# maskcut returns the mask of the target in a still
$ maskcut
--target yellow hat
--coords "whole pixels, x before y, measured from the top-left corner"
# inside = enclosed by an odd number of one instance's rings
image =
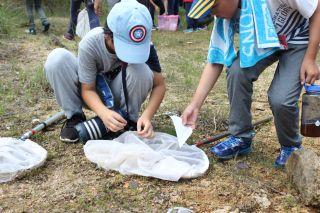
[[[216,0],[199,0],[195,3],[194,3],[189,13],[188,14],[189,17],[194,19],[198,19],[212,7]]]

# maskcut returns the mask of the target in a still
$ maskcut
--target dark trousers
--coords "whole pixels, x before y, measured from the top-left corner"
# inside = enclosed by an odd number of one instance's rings
[[[168,0],[168,15],[178,15],[179,9],[179,0]]]
[[[197,22],[197,20],[195,19],[191,19],[193,18],[188,17],[188,14],[191,8],[192,4],[192,2],[187,2],[185,3],[186,19],[187,25],[187,29],[192,29],[190,28],[194,29],[198,27]]]
[[[83,0],[70,0],[70,20],[67,32],[73,35],[75,34],[75,30],[77,23],[78,14],[80,11],[80,7]],[[96,15],[94,11],[94,5],[92,1],[88,0],[89,1],[85,1],[87,11],[88,11],[89,20],[90,28],[91,29],[95,28],[100,26],[99,16]]]

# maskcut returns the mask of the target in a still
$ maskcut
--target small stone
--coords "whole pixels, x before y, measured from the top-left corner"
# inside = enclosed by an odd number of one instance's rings
[[[130,181],[129,185],[131,189],[137,189],[139,184],[135,181]]]
[[[234,210],[229,212],[232,213],[239,213],[240,212],[238,208],[237,208]]]
[[[157,196],[154,200],[155,203],[162,204],[164,203],[164,199],[162,198],[158,198]]]
[[[54,46],[64,47],[65,49],[65,45],[63,44],[62,43],[58,37],[54,35],[51,37],[50,44]]]
[[[255,195],[254,197],[256,201],[262,209],[267,209],[271,204],[271,203],[268,199],[266,194],[261,194],[263,195]]]
[[[238,170],[246,170],[250,168],[248,164],[244,162],[239,162],[235,165],[235,169]]]
[[[210,186],[211,184],[211,182],[207,180],[202,180],[200,183],[200,185],[206,188]]]
[[[254,196],[250,196],[248,197],[236,206],[239,211],[242,212],[255,212],[259,207],[258,203],[256,202],[255,198],[252,197]]]
[[[32,119],[32,124],[35,125],[40,123],[40,119]]]
[[[167,213],[192,213],[194,212],[190,209],[182,207],[174,207],[169,209],[168,209]]]
[[[307,205],[320,206],[320,158],[312,151],[304,149],[301,149],[294,152],[289,158],[286,165],[286,169],[289,180],[295,185],[300,194],[301,199],[303,203]]]
[[[214,213],[231,213],[229,212],[233,209],[232,208],[231,206],[226,206],[224,207],[222,208],[224,209],[217,209],[212,212]]]

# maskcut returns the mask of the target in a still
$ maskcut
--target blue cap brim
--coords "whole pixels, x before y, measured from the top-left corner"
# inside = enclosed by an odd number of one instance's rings
[[[118,58],[122,61],[128,63],[137,64],[144,63],[148,60],[150,52],[150,40],[149,42],[147,38],[144,43],[140,44],[130,44],[123,41],[114,36],[114,41],[115,51]]]

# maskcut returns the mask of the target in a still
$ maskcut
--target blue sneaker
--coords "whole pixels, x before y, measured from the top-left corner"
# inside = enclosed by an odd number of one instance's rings
[[[274,167],[279,168],[284,167],[288,159],[293,152],[302,148],[301,146],[297,147],[292,146],[290,147],[283,147],[282,145],[279,156],[276,159],[275,164],[274,162]]]
[[[230,159],[238,155],[244,155],[249,153],[252,151],[251,147],[252,139],[249,139],[245,140],[241,138],[232,136],[228,138],[220,143],[216,145],[211,148],[211,152],[221,159]]]
[[[194,32],[194,29],[193,28],[189,28],[182,31],[185,33],[190,33]]]

